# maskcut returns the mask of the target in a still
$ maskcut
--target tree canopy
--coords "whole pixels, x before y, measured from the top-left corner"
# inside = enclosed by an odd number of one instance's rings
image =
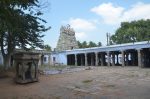
[[[40,7],[38,0],[1,0],[0,3],[0,44],[1,50],[4,60],[4,65],[6,66],[10,66],[10,58],[14,51],[16,47],[23,49],[28,49],[28,46],[34,47],[38,47],[42,48],[43,46],[43,40],[41,39],[44,35],[41,33],[46,31],[51,28],[50,27],[46,28],[42,23],[46,23],[46,21],[40,18],[40,15],[42,15],[42,11],[41,13],[40,11],[35,9]]]
[[[52,51],[51,46],[47,44],[45,46],[44,44],[44,49],[47,51]]]
[[[115,34],[111,36],[111,44],[119,44],[133,42],[143,41],[150,40],[150,19],[146,19],[148,20],[141,20],[129,22],[123,22],[121,23],[121,27],[116,30]]]
[[[99,43],[97,44],[92,41],[88,42],[88,43],[85,41],[82,42],[78,41],[77,40],[79,48],[87,48],[94,47],[98,47],[102,46],[102,43],[101,42],[97,42]]]

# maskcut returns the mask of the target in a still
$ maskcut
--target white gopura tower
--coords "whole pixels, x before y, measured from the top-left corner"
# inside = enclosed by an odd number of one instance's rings
[[[61,26],[60,30],[60,34],[59,39],[57,43],[56,51],[61,51],[68,50],[77,49],[78,47],[78,46],[75,35],[75,30],[74,32],[73,28],[69,27],[71,26],[69,25],[65,26]]]

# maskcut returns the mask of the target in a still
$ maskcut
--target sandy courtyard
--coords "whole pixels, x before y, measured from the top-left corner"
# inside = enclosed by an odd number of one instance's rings
[[[39,80],[39,82],[22,85],[15,84],[12,77],[9,76],[4,78],[0,78],[0,99],[150,99],[150,69],[144,68],[146,69],[141,69],[137,67],[93,67],[93,69],[91,70],[85,70],[71,73],[67,73],[51,75],[40,75]]]

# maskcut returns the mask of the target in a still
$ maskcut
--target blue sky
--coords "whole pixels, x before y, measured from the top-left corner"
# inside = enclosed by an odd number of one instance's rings
[[[49,31],[45,32],[45,36],[43,39],[45,44],[49,44],[52,48],[56,47],[60,32],[60,26],[70,24],[73,29],[74,27],[74,29],[76,33],[76,39],[82,42],[83,41],[94,41],[95,43],[100,42],[104,45],[106,45],[106,33],[114,34],[116,29],[119,28],[121,22],[124,21],[129,21],[143,19],[150,19],[150,0],[41,0],[41,2],[46,2],[47,7],[43,9],[44,13],[43,17],[47,22],[46,26],[50,26],[52,27]]]

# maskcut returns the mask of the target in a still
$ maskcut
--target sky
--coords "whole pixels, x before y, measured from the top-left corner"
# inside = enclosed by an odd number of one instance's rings
[[[68,24],[74,29],[76,34],[75,35],[77,40],[81,41],[79,42],[88,41],[86,42],[92,41],[96,43],[101,42],[104,47],[106,44],[106,33],[114,34],[116,30],[120,27],[120,23],[123,22],[127,21],[129,22],[134,20],[145,19],[150,19],[150,0],[40,0],[40,2],[43,6],[43,14],[42,18],[46,20],[48,22],[44,25],[47,26],[51,26],[50,30],[44,33],[45,37],[43,38],[44,42],[44,44],[49,44],[52,48],[56,48],[57,42],[59,38],[60,32],[60,28],[62,25],[65,26]]]

